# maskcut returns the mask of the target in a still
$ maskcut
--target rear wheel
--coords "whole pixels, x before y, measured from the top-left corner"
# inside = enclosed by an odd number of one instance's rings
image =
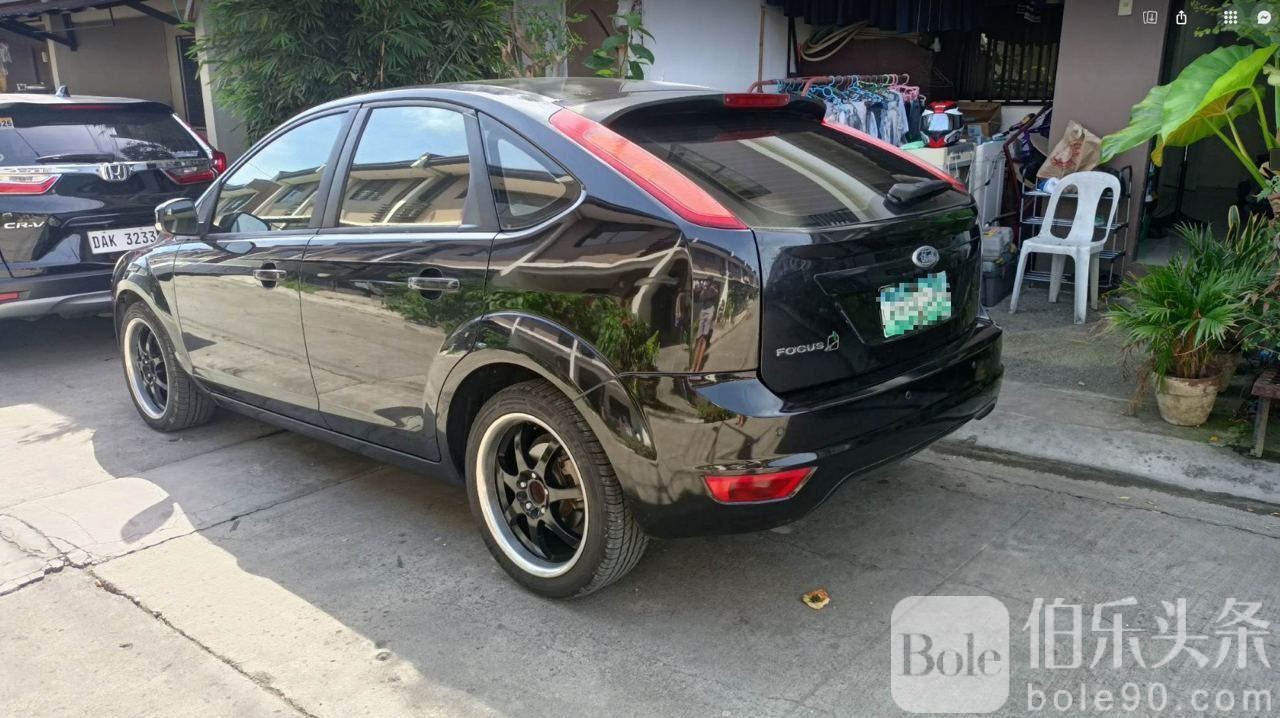
[[[122,318],[120,335],[123,367],[131,398],[140,416],[152,428],[163,431],[175,431],[206,423],[213,415],[215,406],[210,398],[198,388],[178,363],[170,340],[152,311],[140,301],[129,306]]]
[[[556,598],[586,595],[624,576],[639,560],[647,541],[624,502],[621,487],[599,443],[571,402],[552,386],[542,381],[530,381],[501,390],[481,408],[468,439],[467,485],[472,508],[482,526],[484,540],[492,555],[514,579],[536,593]]]

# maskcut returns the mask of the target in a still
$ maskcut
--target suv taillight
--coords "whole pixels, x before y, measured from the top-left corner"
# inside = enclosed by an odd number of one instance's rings
[[[178,168],[167,168],[162,171],[175,183],[181,185],[188,185],[213,181],[219,175],[214,164],[201,164]]]
[[[212,161],[214,171],[219,175],[223,174],[227,170],[228,164],[228,159],[225,153],[219,150],[214,149]]]
[[[62,175],[41,173],[0,173],[0,195],[38,195],[43,194],[50,190]]]
[[[656,156],[605,126],[568,109],[561,109],[551,116],[550,122],[556,129],[628,178],[683,219],[701,226],[728,229],[747,229],[742,222],[704,189]]]

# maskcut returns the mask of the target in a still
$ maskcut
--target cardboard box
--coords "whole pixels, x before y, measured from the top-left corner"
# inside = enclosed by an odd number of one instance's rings
[[[1002,104],[997,102],[977,102],[963,101],[956,104],[964,117],[967,125],[981,127],[984,137],[991,137],[1000,132],[1000,113]]]

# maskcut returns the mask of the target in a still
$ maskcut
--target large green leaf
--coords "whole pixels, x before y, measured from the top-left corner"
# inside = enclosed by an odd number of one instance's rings
[[[1253,105],[1252,93],[1236,98],[1256,83],[1260,72],[1276,51],[1276,46],[1258,49],[1251,46],[1237,45],[1219,48],[1198,58],[1186,67],[1172,83],[1153,88],[1144,99],[1133,108],[1128,126],[1103,138],[1101,152],[1103,162],[1108,161],[1117,155],[1155,138],[1157,143],[1152,159],[1159,165],[1162,161],[1165,146],[1186,146],[1213,134],[1232,119],[1250,110]]]
[[[1275,53],[1276,46],[1256,49],[1251,46],[1234,45],[1220,48],[1198,58],[1185,68],[1170,85],[1163,107],[1160,136],[1166,146],[1187,146],[1214,133],[1225,125],[1229,117],[1233,118],[1252,108],[1252,96],[1248,95],[1239,102],[1233,102],[1238,95],[1255,85],[1263,68]]]
[[[1161,126],[1164,101],[1171,85],[1161,85],[1153,88],[1141,102],[1134,106],[1131,112],[1129,124],[1118,132],[1110,134],[1104,137],[1101,144],[1101,158],[1104,163],[1122,153],[1147,142],[1158,135]]]
[[[1255,97],[1250,93],[1239,96],[1237,100],[1234,95],[1223,95],[1202,108],[1199,112],[1169,135],[1160,137],[1151,155],[1157,167],[1163,163],[1163,152],[1166,147],[1185,147],[1214,134],[1228,122],[1250,111],[1255,106]]]

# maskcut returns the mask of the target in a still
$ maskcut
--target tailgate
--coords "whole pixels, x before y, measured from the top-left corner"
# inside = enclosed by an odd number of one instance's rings
[[[872,224],[846,230],[805,233],[756,230],[763,271],[761,379],[775,392],[784,393],[828,383],[857,379],[856,385],[871,385],[910,371],[971,332],[978,312],[978,242],[972,210],[964,206],[953,211]],[[938,262],[927,268],[918,267],[912,257],[924,246],[937,250]]]
[[[754,231],[761,262],[762,296],[760,374],[774,392],[784,393],[835,382],[870,386],[925,363],[972,332],[978,310],[979,240],[972,201],[944,175],[895,149],[822,122],[822,105],[778,98],[779,107],[745,109],[706,97],[634,110],[611,121],[613,129],[649,150],[703,187]]]

